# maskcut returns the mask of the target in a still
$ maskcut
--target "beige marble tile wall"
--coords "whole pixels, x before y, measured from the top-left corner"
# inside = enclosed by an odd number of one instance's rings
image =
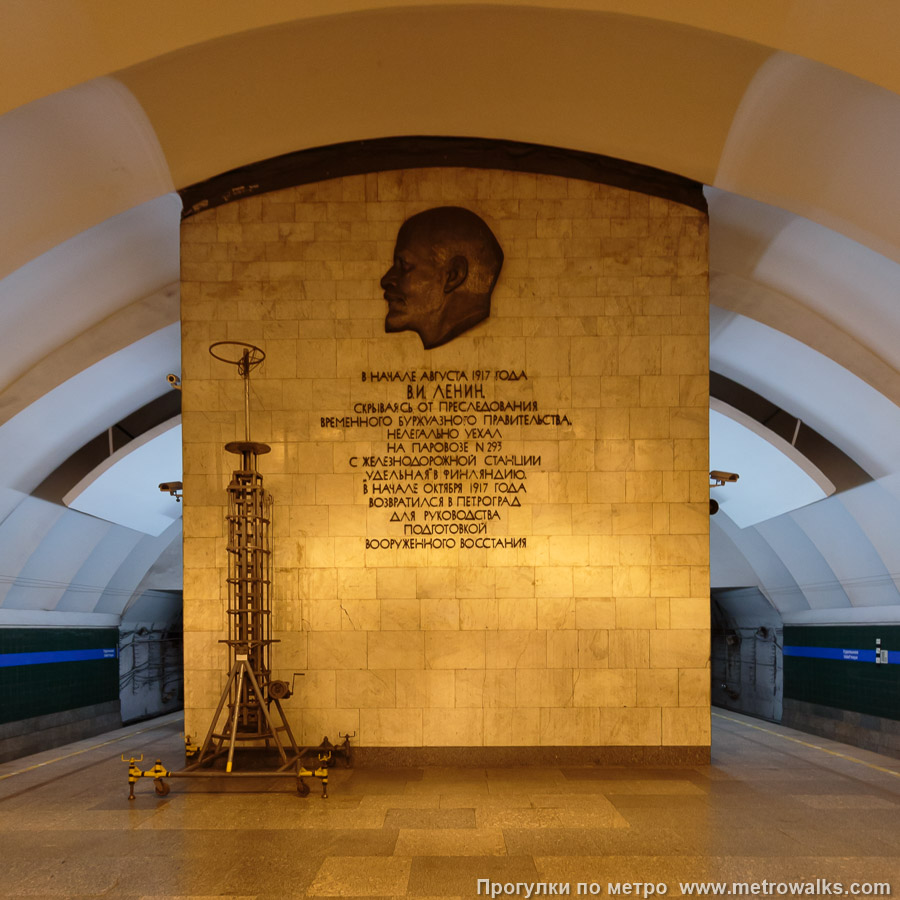
[[[235,368],[212,360],[207,349],[214,340],[249,341],[268,354],[252,383],[252,437],[272,445],[260,466],[275,503],[274,669],[277,677],[305,671],[285,708],[304,743],[350,731],[362,747],[567,746],[702,747],[709,744],[708,533],[708,267],[706,215],[667,200],[577,180],[499,171],[424,169],[342,178],[239,200],[187,219],[182,228],[182,261],[186,722],[192,736],[204,733],[225,678],[225,488],[236,459],[222,445],[243,436],[242,387]],[[488,320],[442,346],[427,351],[413,332],[385,334],[381,278],[392,262],[398,228],[409,215],[444,204],[471,208],[490,225],[506,254]]]

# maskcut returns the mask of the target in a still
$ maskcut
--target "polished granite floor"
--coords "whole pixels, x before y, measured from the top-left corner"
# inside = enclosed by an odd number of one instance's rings
[[[500,885],[568,884],[573,897],[581,882],[599,884],[605,897],[609,882],[664,883],[670,896],[682,896],[681,882],[775,882],[814,883],[817,896],[834,895],[834,884],[886,882],[900,892],[900,761],[733,714],[714,711],[713,765],[683,769],[578,768],[332,770],[327,801],[320,798],[316,781],[309,797],[299,798],[290,779],[270,786],[243,780],[229,793],[216,793],[210,781],[173,780],[169,796],[157,797],[151,779],[138,782],[135,801],[128,802],[127,766],[119,757],[143,751],[147,768],[158,755],[173,768],[181,762],[180,718],[171,716],[0,766],[0,897],[111,898],[474,897],[478,878]],[[757,896],[779,896],[782,888],[759,886]]]

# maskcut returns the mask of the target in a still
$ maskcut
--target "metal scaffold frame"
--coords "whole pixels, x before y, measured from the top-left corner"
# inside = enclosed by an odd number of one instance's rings
[[[253,345],[220,342],[210,347],[210,353],[216,358],[236,365],[244,384],[244,440],[225,444],[225,450],[240,457],[240,466],[234,470],[228,488],[228,541],[227,608],[228,636],[223,642],[229,646],[229,675],[196,760],[189,769],[197,768],[227,752],[226,774],[232,771],[237,743],[269,746],[274,744],[284,769],[299,760],[300,752],[278,697],[270,692],[271,609],[272,559],[270,535],[273,505],[271,496],[264,488],[262,475],[258,472],[258,456],[270,452],[270,445],[250,440],[250,374],[265,358],[264,352]],[[225,347],[239,349],[240,356],[232,360],[221,354]],[[220,727],[220,716],[227,706],[227,716]]]
[[[240,342],[226,341],[213,344],[209,349],[214,358],[237,366],[244,385],[244,440],[227,443],[224,450],[241,458],[226,489],[228,496],[227,527],[227,637],[221,641],[229,647],[229,673],[205,737],[200,747],[192,747],[187,737],[188,752],[195,751],[194,760],[181,771],[169,772],[158,759],[154,767],[144,772],[137,764],[143,757],[129,759],[130,800],[134,798],[134,785],[140,777],[154,777],[157,794],[164,795],[170,791],[164,777],[204,776],[209,777],[296,777],[300,795],[310,793],[303,777],[320,778],[323,797],[327,797],[327,766],[335,749],[326,738],[318,748],[299,748],[280,701],[291,695],[289,683],[271,678],[270,650],[277,640],[272,637],[271,595],[273,564],[271,541],[273,501],[258,470],[258,456],[270,452],[270,445],[250,440],[250,374],[266,357],[260,348]],[[236,751],[240,746],[277,749],[282,764],[275,770],[234,771]],[[311,768],[303,766],[303,757],[317,752],[319,766]],[[209,768],[225,755],[225,772]],[[240,352],[236,359],[225,356],[226,348]],[[349,758],[348,735],[342,751]]]
[[[271,609],[269,600],[272,581],[272,557],[269,534],[272,518],[272,498],[265,490],[257,466],[257,456],[269,450],[267,445],[247,441],[228,443],[225,450],[241,455],[241,467],[234,471],[228,489],[228,544],[227,608],[228,636],[223,642],[229,646],[229,676],[194,766],[198,766],[227,752],[226,772],[232,772],[235,748],[238,742],[276,746],[284,768],[294,763],[300,752],[278,697],[271,690],[270,646],[275,642],[271,635]],[[220,727],[219,720],[226,705],[228,714]]]

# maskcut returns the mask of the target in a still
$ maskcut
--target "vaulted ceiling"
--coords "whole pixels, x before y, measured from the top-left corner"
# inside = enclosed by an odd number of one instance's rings
[[[0,623],[108,624],[128,609],[148,619],[169,614],[169,592],[178,586],[178,518],[158,536],[88,516],[55,503],[53,476],[81,447],[142,409],[165,408],[166,373],[178,371],[178,190],[227,170],[284,153],[352,140],[409,135],[461,136],[515,140],[602,154],[667,170],[705,183],[711,218],[711,368],[718,377],[711,453],[729,454],[728,434],[766,441],[775,451],[753,488],[779,502],[753,514],[725,486],[721,513],[712,519],[713,580],[718,586],[759,586],[786,621],[877,621],[900,619],[900,558],[893,540],[900,518],[900,171],[894,160],[900,141],[900,10],[888,3],[683,0],[582,0],[374,3],[369,0],[220,0],[215,4],[115,4],[105,0],[10,0],[0,10],[0,327],[4,336],[0,375]],[[835,489],[794,510],[784,497],[778,477],[796,470]],[[801,426],[778,434],[777,417]]]

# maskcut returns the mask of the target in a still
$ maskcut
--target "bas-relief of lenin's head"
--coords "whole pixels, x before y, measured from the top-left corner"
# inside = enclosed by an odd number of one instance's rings
[[[388,309],[385,321],[385,333],[413,331],[419,335],[426,350],[446,343],[489,316],[491,294],[503,263],[503,253],[492,231],[478,215],[464,208],[448,206],[431,209],[413,216],[403,223],[397,235],[393,264],[381,280]]]

